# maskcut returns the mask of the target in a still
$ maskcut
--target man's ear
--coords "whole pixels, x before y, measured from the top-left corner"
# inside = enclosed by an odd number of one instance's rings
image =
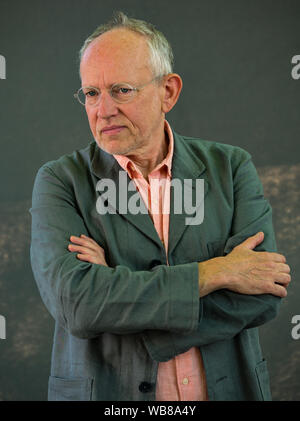
[[[169,112],[174,106],[176,103],[179,97],[182,87],[182,81],[181,77],[177,74],[173,73],[170,73],[164,77],[163,85],[164,91],[163,89],[162,107],[162,111],[165,113]]]

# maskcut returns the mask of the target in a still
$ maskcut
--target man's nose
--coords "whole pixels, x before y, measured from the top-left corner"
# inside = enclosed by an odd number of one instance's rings
[[[116,115],[118,112],[118,108],[116,103],[111,96],[109,92],[105,91],[103,92],[102,92],[99,99],[99,103],[97,105],[97,117],[102,118],[106,119]]]

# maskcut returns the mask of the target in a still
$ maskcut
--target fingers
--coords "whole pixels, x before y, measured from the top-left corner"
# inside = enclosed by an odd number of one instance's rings
[[[105,259],[105,254],[104,249],[100,246],[92,239],[82,234],[80,237],[75,236],[71,236],[70,239],[74,244],[69,244],[67,249],[71,252],[79,252],[76,257],[81,260],[101,265],[108,266]]]
[[[82,234],[81,237],[82,238],[87,241],[95,245],[96,245],[96,246],[101,248],[101,246],[94,240],[93,239]],[[79,238],[78,236],[77,238]]]
[[[88,262],[90,263],[104,266],[108,267],[104,257],[98,255],[84,254],[80,254],[80,253],[76,256],[79,260]]]
[[[267,264],[263,264],[257,265],[257,267],[250,272],[255,276],[255,278],[274,283],[277,283],[287,287],[291,281],[290,270],[289,266],[285,264],[279,263],[270,262]]]
[[[104,251],[102,247],[91,238],[88,237],[84,235],[81,235],[81,237],[73,236],[70,237],[70,239],[73,243],[78,244],[81,246],[83,246],[93,250],[98,251],[100,248],[103,252]]]
[[[286,287],[288,286],[291,281],[291,278],[289,274],[282,273],[278,273],[276,277],[275,283],[281,284],[282,285]]]
[[[256,264],[257,269],[268,272],[268,271],[285,273],[288,274],[290,273],[290,266],[284,263],[279,263],[274,261],[270,261],[264,262],[264,261]]]
[[[77,246],[72,244],[69,244],[68,247],[69,250],[73,252],[81,252],[83,254],[88,254],[93,253],[93,250],[89,248],[81,246]]]
[[[248,238],[240,244],[239,245],[238,247],[242,247],[252,250],[263,241],[264,237],[264,233],[261,231],[256,234]]]
[[[280,285],[276,284],[274,284],[271,291],[269,292],[273,295],[283,298],[287,296],[287,292],[286,288]]]
[[[273,281],[274,285],[277,283],[281,285],[286,288],[289,284],[291,282],[290,269],[289,265],[285,263],[286,260],[285,256],[278,253],[270,252],[256,252],[259,257],[259,263],[256,264],[256,268],[261,272],[261,277]],[[278,288],[280,293],[281,288]]]
[[[77,258],[83,261],[87,261],[86,262],[98,264],[98,261],[96,256],[92,256],[87,254],[77,254]]]
[[[286,259],[284,255],[274,252],[257,252],[260,253],[265,258],[271,261],[277,262],[280,263],[286,263]]]
[[[261,231],[248,238],[247,239],[237,246],[234,248],[245,248],[251,250],[252,250],[263,241],[264,237],[264,233]],[[274,252],[255,252],[264,257],[274,261],[277,262],[285,263],[286,259],[284,255]]]
[[[277,263],[278,271],[285,273],[290,273],[290,269],[289,265],[282,263]]]

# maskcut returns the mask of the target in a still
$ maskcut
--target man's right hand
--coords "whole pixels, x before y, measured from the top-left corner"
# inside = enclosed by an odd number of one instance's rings
[[[227,255],[223,257],[218,257],[202,262],[198,263],[199,271],[199,288],[200,298],[215,290],[225,288],[243,294],[271,294],[284,298],[287,294],[286,288],[291,281],[290,272],[290,268],[286,263],[286,259],[283,255],[272,252],[260,252],[252,250],[264,240],[264,233],[260,232],[255,235],[250,237],[236,247]]]

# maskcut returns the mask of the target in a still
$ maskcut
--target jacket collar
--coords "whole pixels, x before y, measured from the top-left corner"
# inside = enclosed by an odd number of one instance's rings
[[[205,165],[198,156],[191,152],[191,149],[182,136],[173,131],[174,141],[174,151],[172,163],[172,178],[188,179],[199,177],[205,170]],[[113,156],[104,151],[99,148],[94,140],[91,147],[90,153],[91,171],[99,178],[108,178],[110,173],[120,169],[121,171],[121,167]]]

